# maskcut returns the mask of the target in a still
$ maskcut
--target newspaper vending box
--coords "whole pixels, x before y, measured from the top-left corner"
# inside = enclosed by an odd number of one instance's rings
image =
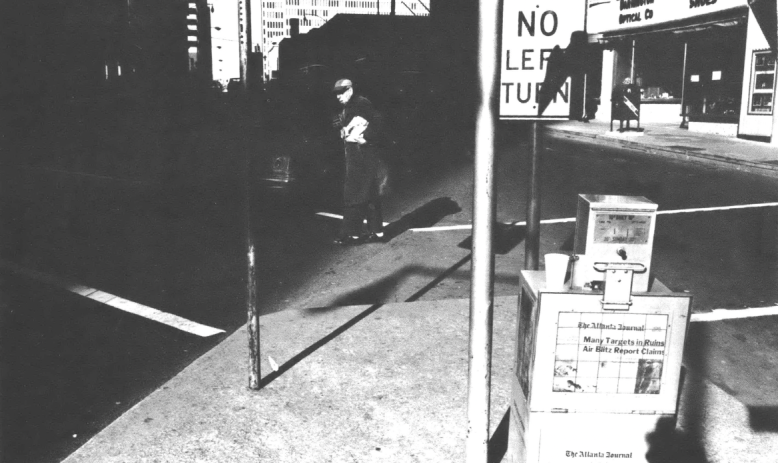
[[[574,257],[572,287],[577,288],[586,287],[594,281],[602,281],[607,274],[594,267],[593,263],[618,263],[641,264],[633,274],[632,291],[648,291],[651,274],[651,261],[657,209],[658,205],[641,196],[628,196],[581,194],[578,198],[578,202],[574,243]]]
[[[508,461],[515,463],[564,463],[647,462],[648,436],[676,420],[683,350],[690,316],[692,296],[687,293],[673,293],[655,278],[647,279],[645,289],[632,275],[646,273],[652,251],[639,247],[652,244],[654,216],[648,210],[657,208],[634,199],[626,201],[627,207],[641,212],[605,214],[618,216],[606,231],[587,226],[588,234],[582,240],[608,246],[586,247],[587,264],[602,276],[599,286],[567,284],[561,290],[546,287],[545,271],[522,271],[520,280],[515,361],[513,366]],[[584,214],[583,220],[601,222],[603,218],[593,205],[598,202],[583,200],[583,206],[594,213]],[[626,245],[626,261],[616,251]],[[639,239],[630,241],[637,227]],[[606,235],[615,240],[598,240]]]

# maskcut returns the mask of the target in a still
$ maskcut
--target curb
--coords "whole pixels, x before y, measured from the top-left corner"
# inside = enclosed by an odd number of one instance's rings
[[[651,145],[630,140],[624,140],[597,134],[592,134],[548,126],[545,131],[552,137],[582,140],[617,147],[622,147],[657,155],[677,160],[694,162],[698,164],[711,164],[732,170],[774,178],[778,178],[778,167],[761,163],[708,153],[703,153],[674,149],[662,146]]]

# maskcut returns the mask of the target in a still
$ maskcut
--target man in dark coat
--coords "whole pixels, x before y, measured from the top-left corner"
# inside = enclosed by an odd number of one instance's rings
[[[359,244],[365,242],[383,242],[383,221],[380,200],[380,190],[385,179],[385,173],[379,153],[386,137],[381,114],[376,110],[368,99],[354,94],[353,83],[348,79],[340,79],[335,84],[333,90],[342,106],[341,110],[334,119],[334,126],[339,129],[344,142],[345,164],[345,173],[343,195],[344,218],[337,244]],[[363,233],[362,225],[367,218],[367,234]]]
[[[621,122],[619,131],[624,131],[624,122],[626,119],[626,128],[630,131],[630,120],[635,119],[639,122],[640,89],[632,83],[631,77],[626,77],[621,83],[614,87],[611,100],[614,104],[615,114],[612,115],[612,119],[617,119]]]

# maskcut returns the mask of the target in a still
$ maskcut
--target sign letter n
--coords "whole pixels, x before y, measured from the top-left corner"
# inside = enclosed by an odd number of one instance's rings
[[[530,36],[534,36],[536,24],[535,20],[536,16],[535,11],[531,12],[530,20],[528,21],[526,16],[523,11],[519,11],[518,16],[518,36],[522,36],[524,27],[525,25]]]

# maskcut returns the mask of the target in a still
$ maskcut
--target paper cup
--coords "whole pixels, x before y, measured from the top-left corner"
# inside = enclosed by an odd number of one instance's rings
[[[559,290],[564,289],[565,284],[565,280],[570,259],[568,255],[564,254],[551,253],[545,255],[546,289]]]

